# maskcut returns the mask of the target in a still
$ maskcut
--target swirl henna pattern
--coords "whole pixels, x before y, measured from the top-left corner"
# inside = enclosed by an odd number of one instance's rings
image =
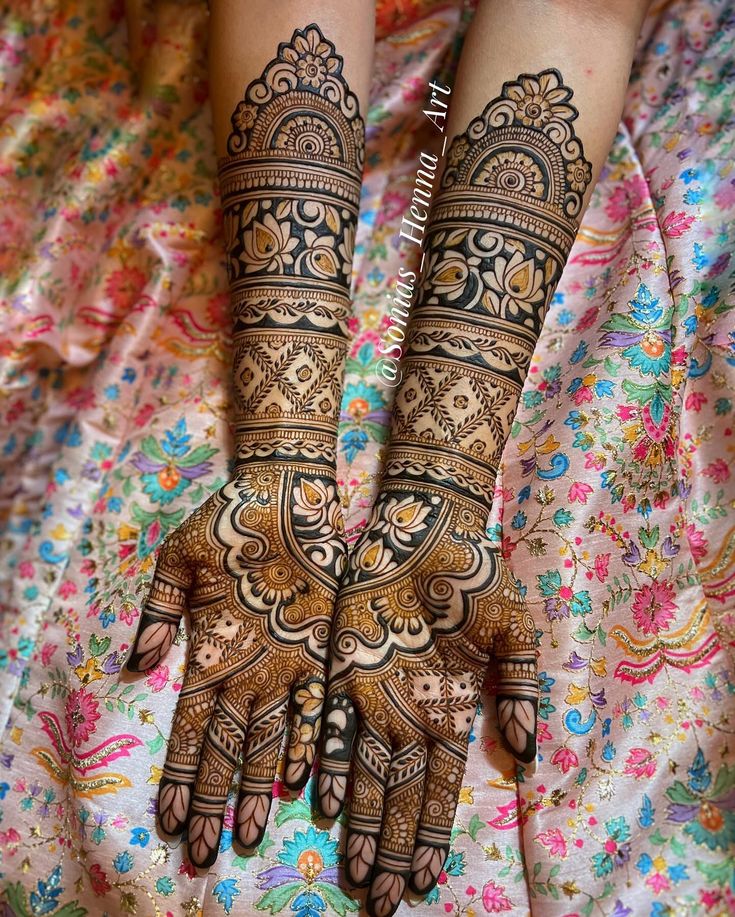
[[[367,528],[354,550],[339,597],[333,636],[319,780],[320,805],[325,815],[336,816],[343,806],[351,763],[353,783],[346,854],[347,874],[356,885],[369,885],[368,908],[375,917],[388,917],[397,909],[408,881],[415,892],[425,895],[435,884],[446,856],[480,690],[489,660],[495,658],[498,670],[497,710],[500,730],[517,759],[527,763],[535,758],[538,693],[535,628],[516,583],[486,532],[497,467],[544,316],[574,238],[592,170],[571,127],[577,115],[558,71],[550,70],[504,84],[502,92],[450,147],[441,186],[427,226],[427,255],[419,299],[412,317],[394,410],[391,442],[379,495]]]
[[[284,779],[291,789],[303,787],[311,770],[320,726],[328,642],[337,586],[347,562],[342,518],[335,477],[336,436],[350,304],[349,291],[363,158],[364,128],[356,98],[342,78],[342,60],[313,23],[279,46],[277,56],[249,86],[233,114],[227,154],[219,163],[229,277],[233,311],[236,468],[234,479],[206,502],[164,542],[128,668],[140,672],[158,664],[170,646],[186,607],[191,617],[191,646],[159,791],[159,823],[167,834],[188,830],[189,854],[194,865],[208,867],[216,860],[227,796],[240,755],[243,760],[236,833],[243,846],[257,845],[264,834],[289,705],[293,713]]]

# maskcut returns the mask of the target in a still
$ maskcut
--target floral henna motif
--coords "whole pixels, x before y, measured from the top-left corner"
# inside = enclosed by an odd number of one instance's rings
[[[243,768],[235,834],[246,847],[259,843],[265,830],[274,779],[290,708],[291,726],[284,778],[294,790],[304,786],[313,765],[324,697],[325,660],[337,586],[347,561],[341,510],[335,483],[336,434],[350,309],[349,292],[363,159],[364,131],[357,100],[342,78],[342,60],[314,23],[296,32],[252,83],[233,114],[227,154],[219,163],[228,269],[233,309],[236,477],[195,512],[164,544],[129,666],[135,672],[155,666],[169,649],[186,606],[191,616],[191,647],[159,792],[159,820],[164,831],[175,834],[188,827],[190,859],[198,866],[210,866],[216,858],[226,800],[241,753]]]
[[[427,893],[436,881],[446,856],[480,690],[491,657],[498,665],[497,713],[501,732],[516,758],[527,763],[535,759],[538,694],[534,624],[516,584],[486,533],[498,464],[543,319],[575,236],[591,171],[572,126],[577,114],[558,71],[549,70],[504,84],[501,95],[450,144],[447,163],[427,227],[427,252],[419,299],[412,315],[381,490],[365,533],[356,546],[338,599],[318,789],[323,812],[333,817],[341,810],[354,743],[353,786],[346,853],[348,875],[356,885],[369,885],[368,908],[375,917],[389,917],[398,906],[407,884],[417,893]]]
[[[162,830],[173,835],[188,825],[191,862],[209,867],[216,859],[225,805],[239,757],[244,748],[241,793],[238,808],[238,836],[244,845],[258,844],[265,828],[279,753],[285,731],[289,702],[292,708],[291,742],[286,756],[285,783],[299,789],[307,781],[314,759],[324,692],[324,672],[334,598],[347,560],[335,481],[313,477],[313,470],[299,471],[295,465],[279,470],[270,465],[248,467],[198,509],[164,544],[128,668],[139,672],[157,663],[170,644],[186,606],[191,618],[191,646],[159,791],[159,817]]]

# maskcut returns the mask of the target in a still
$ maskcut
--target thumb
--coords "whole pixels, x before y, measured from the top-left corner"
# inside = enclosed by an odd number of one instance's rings
[[[127,669],[132,672],[144,672],[158,665],[168,651],[176,634],[187,603],[187,592],[192,582],[192,574],[179,549],[179,540],[170,536],[163,544],[157,563],[148,599],[144,607],[134,644],[126,663]]]

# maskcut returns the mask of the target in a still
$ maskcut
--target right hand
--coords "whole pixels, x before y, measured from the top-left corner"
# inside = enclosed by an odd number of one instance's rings
[[[176,635],[184,609],[188,607],[191,620],[191,638],[185,674],[173,723],[159,793],[158,813],[161,829],[175,835],[188,826],[189,858],[198,867],[210,867],[217,856],[227,798],[238,759],[243,750],[242,785],[236,816],[237,837],[248,848],[259,843],[265,831],[280,748],[291,702],[292,719],[284,782],[291,789],[301,789],[308,779],[314,759],[324,695],[325,663],[337,585],[346,564],[342,515],[334,478],[267,464],[247,468],[199,507],[163,544],[135,643],[126,667],[136,673],[159,665]]]
[[[485,530],[486,514],[471,500],[421,489],[402,489],[397,484],[380,494],[366,530],[351,555],[348,573],[340,590],[333,634],[330,676],[319,777],[319,802],[323,813],[333,818],[342,810],[355,737],[352,792],[346,850],[347,878],[356,886],[369,885],[368,908],[373,917],[389,917],[398,906],[409,877],[414,891],[425,895],[436,882],[449,849],[451,831],[467,757],[469,739],[488,662],[493,655],[498,665],[497,707],[500,730],[515,757],[526,763],[535,759],[538,694],[534,624],[515,581]]]

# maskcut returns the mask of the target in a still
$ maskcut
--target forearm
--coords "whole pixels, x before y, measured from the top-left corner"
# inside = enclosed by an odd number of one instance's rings
[[[291,3],[275,17],[272,3],[216,0],[212,3],[210,73],[233,319],[234,421],[237,465],[272,459],[308,465],[319,471],[334,470],[343,367],[348,344],[349,293],[364,151],[364,127],[361,113],[366,109],[372,51],[364,36],[373,33],[372,5],[363,2]]]
[[[455,490],[489,508],[497,469],[532,354],[595,179],[605,159],[619,120],[635,44],[646,3],[633,0],[608,3],[516,1],[511,4],[482,1],[466,41],[451,100],[445,165],[426,228],[423,276],[412,316],[394,409],[391,443],[383,482]]]

